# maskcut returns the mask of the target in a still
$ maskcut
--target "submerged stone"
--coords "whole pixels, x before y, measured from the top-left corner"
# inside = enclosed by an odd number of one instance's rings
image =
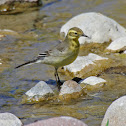
[[[0,113],[0,126],[23,126],[22,122],[17,118],[14,114],[6,112],[7,113]]]
[[[83,96],[84,93],[80,85],[76,82],[72,80],[67,80],[69,81],[65,81],[62,86],[60,91],[59,96],[60,100],[68,100],[69,101],[71,99],[75,99],[80,97]]]
[[[99,77],[91,76],[85,79],[80,81],[79,83],[84,83],[90,85],[94,85],[103,83],[107,83],[105,82],[107,81]]]
[[[81,29],[89,38],[81,37],[79,40],[80,44],[89,43],[101,43],[113,41],[118,38],[125,36],[126,36],[126,29],[119,24],[115,21],[114,20],[99,13],[91,12],[87,13],[83,13],[74,17],[67,22],[67,23],[63,25],[60,31],[65,33],[66,36],[68,31],[68,30],[73,27],[77,27]]]
[[[124,96],[114,101],[109,107],[106,112],[103,120],[101,126],[106,126],[107,122],[109,123],[108,126],[125,126],[126,124],[126,96]]]
[[[48,100],[46,99],[50,97],[53,96],[54,92],[52,90],[48,85],[48,84],[43,81],[41,81],[38,83],[28,91],[25,93],[26,97],[24,100],[24,101],[29,102],[38,102],[46,100]]]

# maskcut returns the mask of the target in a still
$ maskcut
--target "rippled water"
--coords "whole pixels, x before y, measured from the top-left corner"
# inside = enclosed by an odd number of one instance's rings
[[[41,80],[47,81],[51,80],[55,80],[53,74],[53,67],[45,65],[36,65],[30,66],[16,70],[13,70],[15,66],[33,58],[39,53],[44,51],[58,43],[56,41],[59,37],[59,32],[62,25],[66,22],[72,17],[78,14],[85,12],[99,12],[108,16],[112,18],[125,27],[126,27],[126,7],[125,9],[126,1],[124,0],[68,0],[59,0],[50,2],[42,7],[37,8],[17,14],[5,15],[0,15],[0,29],[10,29],[16,31],[20,34],[20,37],[13,37],[8,35],[4,40],[0,41],[0,59],[2,59],[2,65],[0,65],[0,112],[12,112],[22,120],[24,124],[27,124],[36,121],[34,120],[45,119],[51,117],[59,116],[63,115],[75,117],[85,122],[90,126],[96,126],[100,125],[105,112],[107,108],[111,103],[114,100],[121,96],[126,94],[126,86],[123,84],[126,84],[126,61],[124,57],[121,62],[117,55],[117,57],[110,55],[110,58],[115,59],[115,63],[117,67],[106,70],[104,73],[101,73],[100,77],[107,79],[107,85],[102,88],[96,88],[92,89],[88,86],[88,91],[89,97],[81,99],[78,101],[70,103],[64,103],[60,104],[56,103],[43,104],[39,105],[22,105],[20,102],[23,94]],[[72,78],[61,73],[61,79],[64,80]],[[52,83],[51,87],[55,90],[55,83]]]

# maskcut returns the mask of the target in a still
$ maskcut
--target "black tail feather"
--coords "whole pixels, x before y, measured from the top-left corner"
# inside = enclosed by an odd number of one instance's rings
[[[38,59],[34,59],[36,60],[29,61],[16,67],[14,68],[16,69],[29,64],[29,65],[36,62]]]

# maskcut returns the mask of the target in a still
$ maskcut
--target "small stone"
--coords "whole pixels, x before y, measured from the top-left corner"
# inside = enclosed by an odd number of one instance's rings
[[[0,126],[23,126],[22,122],[13,114],[11,113],[0,113]]]
[[[54,93],[50,87],[49,88],[48,84],[43,81],[41,81],[38,83],[28,91],[25,93],[27,98],[26,97],[27,100],[25,101],[35,101],[33,102],[37,101],[36,102],[43,100],[44,100],[45,96],[46,98],[52,96]]]
[[[109,125],[107,126],[125,126],[126,124],[126,96],[124,96],[114,101],[108,108],[106,112],[103,120],[101,126],[106,126],[107,122],[109,122]]]
[[[123,49],[125,50],[126,48],[126,36],[124,37],[122,37],[117,39],[110,44],[106,49],[114,52],[115,51],[119,51]]]
[[[84,94],[80,85],[76,82],[72,80],[67,80],[69,81],[65,81],[62,86],[59,94],[59,98],[62,100],[76,99],[77,98],[83,95]]]
[[[83,83],[91,85],[94,85],[104,83],[107,81],[99,77],[91,76],[85,79],[80,81],[79,83]]]
[[[44,120],[38,121],[34,123],[27,125],[24,126],[88,126],[86,124],[79,120],[75,118],[66,116],[62,116],[60,117],[56,117]]]

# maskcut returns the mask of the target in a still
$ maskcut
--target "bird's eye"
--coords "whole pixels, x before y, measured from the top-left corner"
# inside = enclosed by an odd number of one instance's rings
[[[76,35],[77,35],[77,32],[73,33]]]

